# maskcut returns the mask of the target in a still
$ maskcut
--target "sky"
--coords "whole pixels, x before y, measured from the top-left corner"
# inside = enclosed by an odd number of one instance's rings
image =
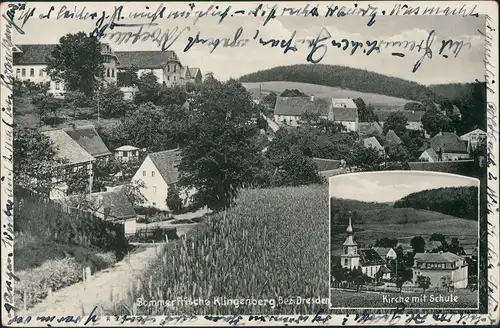
[[[391,171],[383,171],[379,172],[375,172],[341,175],[330,178],[329,185],[330,197],[356,200],[368,202],[393,202],[412,193],[429,189],[433,189],[447,187],[456,187],[479,186],[479,180],[450,174],[431,172]]]
[[[263,46],[252,38],[259,29],[258,38],[287,40],[296,32],[294,40],[307,38],[315,39],[324,28],[330,33],[331,38],[339,41],[344,38],[361,42],[377,40],[392,41],[414,40],[418,43],[427,39],[431,31],[435,30],[435,38],[432,46],[433,58],[426,58],[417,72],[412,73],[413,66],[424,53],[415,51],[397,51],[406,53],[404,58],[391,55],[391,49],[384,49],[367,57],[361,50],[351,56],[347,52],[334,48],[327,42],[328,48],[321,64],[340,65],[364,69],[425,84],[472,82],[476,79],[484,81],[484,39],[479,32],[485,30],[485,17],[439,16],[387,16],[377,15],[372,26],[366,26],[370,18],[361,16],[327,17],[279,16],[263,26],[264,18],[250,16],[228,15],[220,25],[217,17],[202,17],[195,23],[193,18],[177,19],[158,18],[155,22],[158,26],[144,27],[143,31],[152,33],[157,29],[175,35],[174,30],[183,31],[169,49],[176,51],[183,65],[200,68],[204,72],[212,72],[218,78],[223,80],[278,66],[307,63],[308,45],[301,43],[297,44],[298,51],[285,54],[280,47]],[[17,33],[13,36],[16,44],[56,43],[64,34],[82,31],[89,33],[95,28],[96,20],[56,19],[64,3],[56,2],[50,19],[40,19],[39,15],[48,13],[51,3],[30,3],[28,8],[35,8],[34,16],[28,19],[23,27],[24,35]],[[147,19],[128,19],[129,13],[140,11],[153,13],[162,3],[123,3],[76,2],[67,4],[67,10],[79,12],[84,6],[88,12],[112,14],[114,5],[124,4],[122,14],[126,19],[119,21],[126,23],[147,23]],[[241,39],[248,38],[249,42],[243,47],[219,47],[211,53],[209,45],[195,44],[187,52],[183,51],[191,37],[195,38],[199,32],[202,39],[233,37],[240,26],[242,28]],[[160,50],[157,44],[148,40],[118,44],[103,37],[102,42],[109,42],[115,51]],[[465,46],[456,58],[452,55],[447,58],[437,55],[443,39],[462,40],[471,44],[470,48]],[[190,10],[187,2],[181,3],[164,2],[167,7],[165,14],[177,10]],[[259,3],[235,2],[232,10],[256,8]],[[136,32],[140,27],[119,27],[110,32]],[[211,2],[198,2],[193,10],[207,9]],[[279,12],[293,3],[277,3]],[[320,3],[320,13],[325,13],[327,3]],[[299,8],[305,3],[293,2],[294,7]],[[218,3],[225,9],[229,3]],[[16,24],[21,25],[22,21],[18,20]]]

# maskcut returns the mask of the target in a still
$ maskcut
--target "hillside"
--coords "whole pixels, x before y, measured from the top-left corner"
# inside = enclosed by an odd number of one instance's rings
[[[471,96],[474,91],[474,83],[452,83],[448,84],[429,85],[428,87],[436,96],[438,100],[446,100],[455,101],[463,99]]]
[[[313,65],[309,64],[301,64],[299,65],[282,66],[260,71],[242,76],[239,80],[243,82],[287,81],[292,82],[299,82],[334,87],[366,93],[378,94],[415,101],[435,100],[435,94],[428,88],[415,82],[371,72],[366,70],[358,69],[342,66],[318,64]],[[369,102],[365,98],[365,102]]]
[[[416,209],[426,209],[470,220],[478,221],[478,187],[456,187],[454,188],[441,188],[422,191],[410,194],[401,199],[394,204],[394,208],[403,208],[410,207]]]
[[[403,109],[405,104],[412,101],[410,100],[373,93],[367,93],[358,91],[343,89],[339,87],[333,87],[322,85],[298,82],[278,81],[271,81],[269,82],[242,82],[243,86],[250,92],[255,95],[259,95],[259,92],[266,94],[273,92],[279,95],[286,89],[296,89],[309,95],[313,94],[317,97],[356,98],[361,97],[368,105],[368,103],[379,109]]]
[[[404,243],[408,243],[415,236],[422,236],[426,241],[434,233],[441,233],[449,239],[456,236],[463,247],[473,247],[478,237],[478,226],[476,221],[463,219],[437,212],[420,209],[408,208],[394,208],[387,204],[371,203],[331,198],[331,216],[332,252],[339,251],[346,236],[345,229],[348,223],[349,211],[351,211],[352,222],[356,239],[359,244],[372,245],[376,240],[386,237],[395,238]]]

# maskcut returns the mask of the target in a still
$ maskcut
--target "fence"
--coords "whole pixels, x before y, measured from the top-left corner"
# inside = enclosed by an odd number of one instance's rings
[[[129,241],[134,242],[140,242],[144,243],[159,242],[174,240],[178,239],[177,230],[176,228],[166,228],[156,227],[151,229],[144,228],[146,229],[140,229],[133,235],[129,237]]]

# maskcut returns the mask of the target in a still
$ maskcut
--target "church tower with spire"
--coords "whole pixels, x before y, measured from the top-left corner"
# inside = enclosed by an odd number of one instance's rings
[[[353,230],[351,222],[351,217],[349,217],[349,224],[346,230],[348,234],[344,243],[343,242],[343,247],[341,257],[341,264],[343,268],[354,269],[360,267],[360,256],[358,250],[358,244],[354,241]]]

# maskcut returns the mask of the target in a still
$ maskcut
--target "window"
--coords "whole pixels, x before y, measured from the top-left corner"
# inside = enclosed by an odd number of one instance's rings
[[[43,71],[45,70],[41,69],[39,71],[39,76],[43,76]]]
[[[55,82],[55,90],[59,90],[60,89],[60,85],[59,82]]]
[[[170,72],[170,65],[167,65],[167,72]]]
[[[115,70],[113,69],[111,69],[111,77],[115,77]]]
[[[348,254],[348,250],[346,246],[344,249],[344,254]]]
[[[146,171],[143,171],[143,176],[146,176]]]
[[[16,76],[19,76],[21,72],[21,69],[17,68],[19,69],[16,69]]]
[[[344,261],[344,265],[347,266],[348,266],[348,261],[346,258]]]
[[[173,76],[174,82],[176,80],[176,76]]]
[[[167,76],[167,80],[170,80],[170,76]]]
[[[155,186],[152,187],[154,193],[158,192],[157,191],[157,187]]]
[[[155,175],[155,171],[152,171],[151,174],[152,177],[156,176]]]
[[[172,71],[176,72],[176,67],[178,66],[174,64],[174,70]]]
[[[156,202],[153,202],[152,205],[155,206],[156,204]]]
[[[24,67],[22,70],[22,76],[25,77],[26,75],[26,70]]]
[[[34,68],[31,68],[30,71],[30,75],[31,77],[35,76],[35,72]]]
[[[123,151],[122,156],[122,157],[126,158],[128,154],[128,152],[127,151]]]
[[[107,77],[110,77],[110,70],[108,67],[107,72]]]

